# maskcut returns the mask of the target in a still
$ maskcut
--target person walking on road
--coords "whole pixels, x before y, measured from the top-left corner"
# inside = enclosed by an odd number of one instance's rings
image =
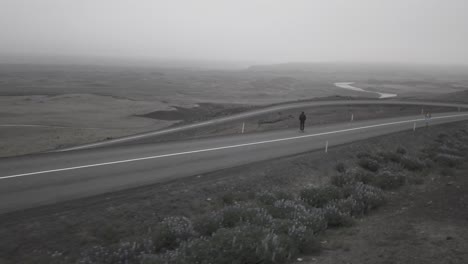
[[[304,112],[302,112],[299,117],[300,125],[300,131],[303,132],[304,132],[305,123],[306,119],[306,116]]]

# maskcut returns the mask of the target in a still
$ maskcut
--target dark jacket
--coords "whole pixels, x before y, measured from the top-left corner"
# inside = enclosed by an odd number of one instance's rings
[[[301,113],[299,117],[299,120],[303,122],[306,120],[306,115],[303,113]]]

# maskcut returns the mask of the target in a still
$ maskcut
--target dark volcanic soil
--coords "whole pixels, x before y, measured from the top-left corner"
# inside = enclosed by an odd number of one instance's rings
[[[257,107],[253,106],[232,104],[223,104],[203,103],[199,103],[197,107],[190,108],[174,106],[175,110],[161,111],[157,111],[137,116],[163,120],[172,121],[176,120],[180,120],[185,122],[189,122],[205,120],[214,118],[219,117],[226,116],[254,109]]]
[[[348,166],[355,161],[356,153],[364,151],[390,150],[399,145],[404,145],[410,153],[415,155],[424,147],[433,143],[440,133],[453,134],[468,129],[468,123],[464,122],[434,127],[414,132],[404,132],[331,148],[327,154],[319,151],[218,171],[175,181],[48,206],[0,216],[0,263],[75,263],[82,251],[96,245],[110,245],[124,241],[131,241],[143,236],[163,218],[168,216],[181,215],[190,217],[211,211],[222,206],[228,200],[242,201],[254,197],[255,193],[264,190],[279,189],[286,192],[295,193],[305,186],[326,184],[334,173],[337,162],[343,162]],[[318,256],[307,256],[302,263],[376,263],[380,264],[399,263],[467,263],[468,233],[468,179],[466,175],[468,168],[465,164],[455,169],[432,169],[420,185],[409,185],[393,192],[389,204],[376,211],[369,216],[359,219],[354,227],[329,230],[321,239],[324,250]]]
[[[448,176],[440,176],[440,172],[433,175],[425,185],[419,186],[407,186],[393,193],[389,204],[369,217],[361,219],[356,226],[350,228],[333,230],[329,232],[322,241],[324,249],[320,255],[306,258],[308,264],[318,263],[329,264],[355,264],[359,263],[378,264],[403,263],[425,264],[432,263],[468,263],[468,176],[468,167],[466,163],[464,168]]]

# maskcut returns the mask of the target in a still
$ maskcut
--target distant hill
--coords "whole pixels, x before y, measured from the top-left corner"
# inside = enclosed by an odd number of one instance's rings
[[[463,90],[465,91],[459,91],[443,95],[440,95],[432,99],[439,101],[440,101],[461,102],[466,103],[468,102],[468,90]]]

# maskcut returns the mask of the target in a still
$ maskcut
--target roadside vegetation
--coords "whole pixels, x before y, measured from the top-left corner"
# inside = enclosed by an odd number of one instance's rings
[[[373,218],[362,219],[370,215],[377,216],[383,212],[380,207],[390,208],[397,197],[408,188],[424,190],[427,186],[436,183],[435,178],[444,177],[453,181],[450,175],[460,174],[467,160],[468,134],[466,122],[435,127],[425,130],[395,134],[331,148],[327,154],[318,151],[211,173],[171,182],[69,203],[1,216],[0,239],[0,263],[35,263],[126,264],[251,263],[290,263],[310,255],[318,258],[335,243],[328,235],[360,228],[361,223]],[[433,204],[437,203],[436,199],[430,198]]]
[[[388,197],[388,192],[399,188],[407,184],[423,184],[431,171],[437,170],[442,174],[450,174],[466,159],[465,154],[468,149],[468,131],[460,130],[453,135],[439,134],[435,140],[419,151],[411,152],[401,146],[385,150],[368,150],[357,153],[354,160],[343,162],[337,162],[334,173],[327,184],[319,186],[309,186],[293,192],[277,188],[252,194],[241,195],[228,192],[221,197],[213,198],[221,201],[218,207],[206,213],[189,218],[184,216],[171,216],[148,228],[146,235],[130,241],[120,241],[111,245],[95,246],[83,251],[79,262],[84,264],[99,263],[142,263],[147,264],[230,263],[290,263],[302,254],[311,254],[320,252],[320,237],[327,229],[351,226],[358,219],[365,216],[385,204]]]

